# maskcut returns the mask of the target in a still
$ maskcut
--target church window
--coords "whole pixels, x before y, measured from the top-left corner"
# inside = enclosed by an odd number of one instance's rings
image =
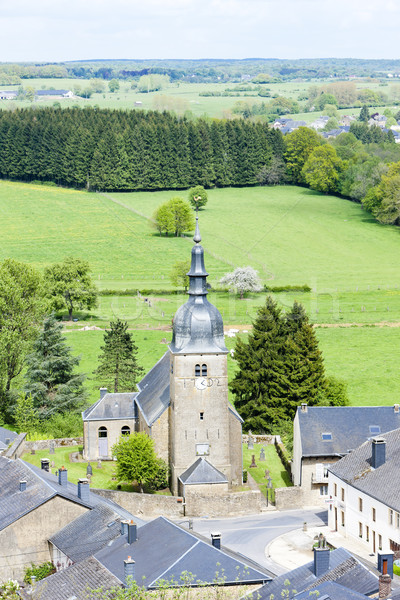
[[[200,412],[200,419],[201,421],[204,420],[204,412]]]
[[[130,435],[131,431],[130,432],[130,427],[128,426],[123,426],[121,429],[121,435]]]
[[[207,366],[208,365],[204,364],[202,366],[202,376],[205,377],[207,376]]]
[[[107,428],[103,426],[98,428],[98,437],[101,438],[106,438],[107,436]]]
[[[198,364],[196,364],[195,367],[195,375],[196,377],[200,377],[201,373],[200,365]]]

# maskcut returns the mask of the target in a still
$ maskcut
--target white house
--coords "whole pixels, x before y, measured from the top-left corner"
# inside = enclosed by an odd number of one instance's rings
[[[328,469],[328,490],[331,501],[328,513],[328,524],[331,529],[339,532],[345,537],[356,539],[363,544],[368,552],[376,554],[380,551],[387,553],[394,552],[396,557],[400,556],[400,428],[367,441]]]

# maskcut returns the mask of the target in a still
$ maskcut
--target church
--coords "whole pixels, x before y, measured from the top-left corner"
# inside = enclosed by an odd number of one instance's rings
[[[120,436],[136,432],[146,432],[154,441],[156,453],[170,465],[172,494],[184,496],[190,492],[212,493],[223,493],[242,484],[242,419],[228,400],[227,349],[225,345],[222,315],[207,299],[207,276],[197,214],[189,277],[188,301],[177,310],[173,323],[173,335],[169,349],[137,385],[138,393],[107,393],[106,389],[100,389],[100,399],[82,413],[84,425],[84,456],[85,460],[112,459],[111,448]]]

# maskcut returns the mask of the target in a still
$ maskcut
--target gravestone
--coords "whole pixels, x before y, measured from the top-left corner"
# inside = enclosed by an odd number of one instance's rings
[[[248,449],[254,449],[254,441],[252,435],[251,430],[249,430],[248,435]]]
[[[55,454],[55,442],[53,441],[51,441],[49,445],[49,454]]]
[[[35,455],[36,451],[33,447],[31,450],[31,455]]]
[[[255,460],[255,455],[252,455],[252,461],[250,465],[250,468],[256,468],[257,466]]]
[[[55,468],[55,462],[53,459],[51,462],[51,467],[52,469]]]
[[[260,455],[259,460],[263,462],[265,461],[265,451],[263,446],[260,451]]]
[[[265,472],[265,478],[268,478],[270,475],[270,473],[268,469],[266,469]]]
[[[93,473],[91,464],[89,463],[91,462],[88,462],[86,472],[87,477],[92,476]]]
[[[101,460],[98,460],[97,463],[97,468],[100,469],[102,468],[102,465]]]

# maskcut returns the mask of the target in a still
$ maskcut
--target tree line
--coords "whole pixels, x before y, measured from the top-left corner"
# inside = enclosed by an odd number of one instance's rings
[[[274,156],[281,156],[283,151],[283,139],[281,134],[264,123],[239,120],[204,120],[189,121],[169,113],[111,110],[46,108],[41,110],[23,109],[0,112],[0,177],[13,180],[32,181],[50,181],[60,185],[104,191],[182,189],[195,185],[210,187],[253,185],[257,183],[257,175],[263,167],[269,164]]]

